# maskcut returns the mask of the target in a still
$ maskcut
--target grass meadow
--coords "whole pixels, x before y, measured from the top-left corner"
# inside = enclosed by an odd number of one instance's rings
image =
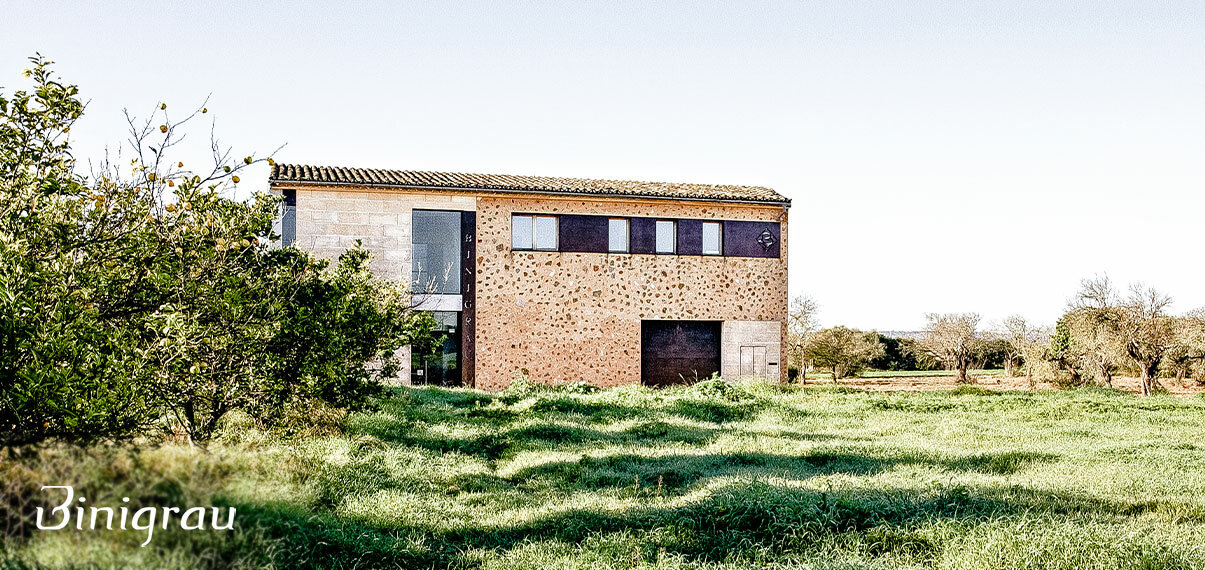
[[[2,560],[9,567],[256,567],[557,569],[696,568],[1136,568],[1205,568],[1205,399],[1156,396],[1143,399],[1108,390],[986,392],[975,388],[921,393],[867,393],[837,386],[783,387],[767,384],[729,385],[710,381],[688,388],[657,391],[636,387],[602,391],[522,389],[500,394],[432,388],[400,389],[376,411],[349,415],[315,414],[284,434],[232,420],[206,452],[175,443],[151,446],[49,451],[7,467],[33,478],[65,477],[94,503],[113,504],[125,495],[136,505],[220,505],[238,508],[235,531],[158,531],[149,547],[139,548],[145,532],[45,531],[5,543]]]
[[[956,374],[954,370],[924,370],[902,371],[878,370],[867,370],[862,372],[856,377],[842,380],[857,380],[857,378],[917,378],[940,377],[952,377]],[[991,377],[1004,376],[1006,372],[1002,369],[973,369],[968,371],[968,375],[972,377]],[[806,376],[808,380],[830,380],[832,374],[822,371],[809,371]]]

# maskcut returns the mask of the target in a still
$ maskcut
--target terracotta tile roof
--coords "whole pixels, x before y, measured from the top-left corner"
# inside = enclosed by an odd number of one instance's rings
[[[436,188],[457,191],[485,190],[524,193],[545,193],[673,199],[753,202],[789,204],[790,200],[773,190],[766,187],[585,179],[557,177],[501,175],[332,167],[286,164],[275,164],[272,169],[269,183],[294,183],[367,186]]]

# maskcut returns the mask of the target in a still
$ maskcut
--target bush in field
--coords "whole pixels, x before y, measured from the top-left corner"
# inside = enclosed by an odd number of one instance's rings
[[[884,354],[880,357],[873,359],[869,364],[869,368],[877,370],[904,371],[927,370],[940,370],[940,363],[917,344],[915,339],[885,336],[880,333],[874,333],[884,348]]]
[[[39,57],[28,72],[36,88],[0,98],[0,446],[29,445],[53,438],[81,443],[142,433],[167,413],[193,440],[207,439],[224,414],[239,409],[268,424],[289,404],[319,401],[338,406],[358,407],[379,390],[379,378],[397,371],[396,348],[423,339],[429,323],[405,304],[403,291],[371,277],[365,252],[353,249],[333,267],[298,250],[273,247],[271,231],[279,201],[261,192],[248,202],[226,197],[242,168],[268,159],[229,160],[230,152],[211,139],[212,165],[196,173],[166,156],[182,138],[182,126],[208,112],[203,106],[181,121],[171,121],[164,103],[142,125],[130,119],[132,159],[128,165],[103,164],[99,173],[87,178],[76,173],[67,133],[83,110],[76,87],[59,83]]]
[[[809,337],[803,356],[819,368],[829,368],[834,381],[842,377],[857,376],[871,361],[884,355],[884,345],[878,340],[878,333],[870,333],[839,326],[816,332]]]

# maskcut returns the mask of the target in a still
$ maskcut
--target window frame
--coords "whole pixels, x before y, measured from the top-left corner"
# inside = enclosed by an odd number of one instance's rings
[[[552,214],[543,214],[511,213],[511,220],[512,224],[511,231],[512,240],[511,245],[511,251],[535,251],[554,252],[559,251],[559,216]],[[541,218],[552,219],[553,242],[551,247],[538,247],[537,243],[536,220]],[[515,225],[517,218],[527,218],[530,225],[531,247],[516,247],[515,242]]]
[[[533,216],[526,214],[522,214],[512,213],[511,218],[511,247],[512,251],[530,251],[534,246],[534,225]],[[516,245],[516,225],[519,218],[527,218],[526,223],[528,231],[527,233],[530,239],[531,247],[521,247]]]
[[[622,217],[608,217],[607,236],[608,242],[607,253],[612,254],[626,254],[631,253],[631,219]],[[623,222],[623,249],[612,249],[611,244],[611,231],[613,222]]]
[[[705,256],[723,256],[724,237],[723,222],[716,220],[703,220],[700,232],[701,240],[701,254]],[[706,232],[706,228],[710,225],[715,226],[717,230],[717,241],[715,251],[711,252],[707,251]]]
[[[674,219],[656,219],[654,223],[654,254],[659,255],[676,255],[678,252],[677,242],[678,238],[678,221]],[[662,223],[666,223],[670,225],[670,243],[671,249],[668,251],[662,251],[660,248],[660,228]]]

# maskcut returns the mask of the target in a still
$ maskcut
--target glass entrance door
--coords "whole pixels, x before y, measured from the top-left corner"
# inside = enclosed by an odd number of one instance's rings
[[[460,363],[460,354],[461,336],[459,323],[461,312],[436,311],[431,313],[439,325],[433,332],[437,341],[432,348],[424,352],[416,350],[412,351],[411,360],[411,382],[415,385],[460,386],[462,382]]]

